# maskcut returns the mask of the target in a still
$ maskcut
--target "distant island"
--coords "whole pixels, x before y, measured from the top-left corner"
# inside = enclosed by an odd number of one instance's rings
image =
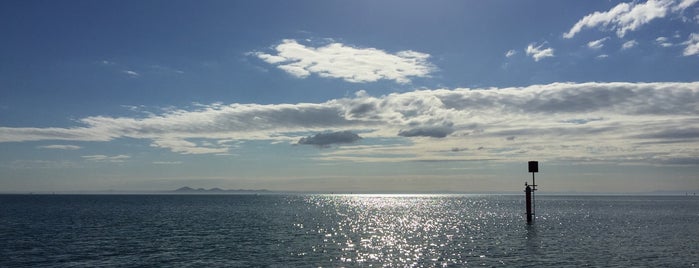
[[[172,193],[191,194],[229,194],[247,193],[251,194],[266,193],[270,193],[270,191],[265,189],[222,189],[217,187],[208,189],[202,188],[193,188],[186,186],[172,191]]]

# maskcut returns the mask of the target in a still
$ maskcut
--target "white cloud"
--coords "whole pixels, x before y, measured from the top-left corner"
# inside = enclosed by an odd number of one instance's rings
[[[47,145],[43,146],[39,146],[36,148],[45,149],[49,149],[66,150],[77,150],[82,148],[82,147],[74,145]]]
[[[130,158],[130,156],[121,154],[123,155],[108,156],[106,155],[90,155],[82,156],[82,158],[89,161],[98,162],[111,162],[115,163],[120,162],[124,162],[125,160]]]
[[[227,153],[228,149],[226,146],[216,145],[209,143],[201,142],[203,143],[198,144],[194,142],[184,139],[186,138],[172,137],[167,138],[163,137],[154,139],[151,146],[155,147],[164,148],[170,149],[172,152],[184,154],[208,154]]]
[[[554,57],[554,49],[552,48],[542,48],[545,44],[541,43],[543,44],[537,46],[533,43],[529,44],[526,50],[526,54],[529,56],[532,56],[534,60],[538,62],[540,60],[547,57]]]
[[[131,138],[149,141],[154,146],[182,154],[222,154],[234,152],[238,141],[260,140],[286,147],[314,133],[360,133],[363,139],[335,149],[318,152],[323,159],[362,161],[416,161],[495,159],[518,161],[535,154],[542,159],[627,162],[679,163],[688,159],[699,159],[699,128],[693,126],[699,125],[699,82],[689,83],[561,83],[508,88],[476,89],[450,89],[420,90],[375,97],[359,91],[354,97],[335,99],[320,103],[278,104],[271,105],[251,104],[221,104],[201,105],[194,109],[173,109],[167,112],[136,117],[115,117],[97,116],[80,119],[83,126],[63,128],[22,128],[0,127],[0,142],[14,142],[47,140],[108,141],[120,138]],[[82,157],[90,161],[117,162],[129,159],[128,155],[92,155]],[[372,138],[387,141],[379,145],[372,143]],[[463,148],[457,154],[452,148]]]
[[[0,127],[0,142],[27,141],[52,140],[79,141],[109,141],[116,137],[109,133],[110,129],[82,128],[18,128]]]
[[[606,54],[602,54],[595,57],[598,59],[605,59],[609,57],[610,56]]]
[[[673,8],[674,11],[681,11],[699,2],[699,0],[681,0],[680,3]]]
[[[429,54],[412,51],[402,51],[392,54],[373,48],[356,48],[340,43],[333,43],[320,47],[310,47],[299,43],[295,40],[284,40],[274,48],[277,55],[260,52],[250,53],[267,62],[274,65],[292,75],[300,78],[304,78],[312,74],[329,78],[339,78],[349,82],[357,83],[372,82],[384,79],[393,80],[402,84],[411,83],[410,77],[428,77],[436,68],[428,62]]]
[[[624,42],[622,46],[622,50],[625,50],[630,49],[638,45],[638,42],[635,40],[629,40],[631,41]]]
[[[656,19],[663,18],[671,11],[680,10],[675,1],[669,0],[650,0],[644,3],[638,3],[634,2],[626,3],[621,3],[607,11],[603,12],[595,12],[584,17],[580,20],[567,32],[562,36],[565,38],[572,38],[583,29],[588,28],[603,27],[603,29],[615,30],[618,37],[623,38],[627,32],[637,30],[642,26]]]
[[[604,38],[588,42],[587,46],[592,49],[600,49],[604,46],[604,42],[610,38],[608,37],[606,37]]]
[[[130,70],[123,70],[122,72],[126,74],[131,77],[139,77],[140,75],[140,74],[134,71]]]
[[[664,47],[670,47],[674,45],[675,44],[670,43],[668,39],[669,38],[663,37],[659,37],[655,40],[658,45]]]
[[[179,165],[183,163],[182,161],[155,161],[151,163],[153,164],[160,165]]]
[[[686,56],[690,56],[699,54],[699,34],[695,33],[690,34],[690,35],[688,40],[681,44],[686,45],[685,50],[684,48],[683,55]]]
[[[510,49],[512,50],[507,51],[505,55],[507,58],[508,56],[508,58],[513,56],[517,54],[517,53],[514,49]]]

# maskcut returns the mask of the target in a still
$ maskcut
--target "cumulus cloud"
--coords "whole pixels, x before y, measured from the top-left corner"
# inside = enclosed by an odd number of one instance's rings
[[[82,148],[82,147],[74,145],[47,145],[43,146],[39,146],[36,148],[45,149],[49,149],[66,150],[77,150]]]
[[[656,19],[665,17],[671,9],[675,1],[663,0],[650,0],[644,3],[638,3],[634,2],[626,3],[621,3],[609,10],[604,12],[595,12],[584,17],[580,20],[567,32],[562,36],[565,38],[572,38],[583,29],[588,28],[602,27],[615,31],[618,37],[623,38],[627,32],[636,30],[643,25],[648,23]]]
[[[528,56],[532,56],[533,59],[538,62],[541,59],[554,56],[554,49],[552,48],[544,48],[542,47],[546,44],[541,44],[537,46],[536,47],[534,43],[530,44],[529,44],[526,50],[526,53]]]
[[[685,50],[684,48],[683,55],[686,56],[690,56],[699,54],[699,34],[695,33],[690,34],[690,35],[688,40],[681,44],[686,45]]]
[[[587,46],[592,49],[600,49],[604,46],[604,42],[609,39],[609,37],[605,37],[597,40],[591,41],[587,43]]]
[[[587,28],[595,28],[599,27],[603,30],[608,30],[615,31],[618,37],[622,38],[629,32],[638,30],[642,26],[655,20],[664,18],[670,14],[680,14],[686,9],[698,2],[697,0],[649,0],[644,3],[635,2],[621,3],[608,10],[603,12],[598,11],[587,15],[574,24],[569,31],[563,34],[563,38],[572,38],[578,33]]]
[[[625,50],[630,49],[638,45],[638,42],[635,40],[629,40],[631,41],[627,41],[622,44],[622,48],[620,49]]]
[[[323,147],[329,146],[333,144],[350,143],[356,142],[362,138],[359,135],[350,131],[337,131],[339,132],[318,133],[314,135],[306,137],[301,138],[298,142],[298,144],[315,145]]]
[[[154,147],[166,149],[179,154],[217,154],[234,152],[236,141],[259,140],[282,146],[294,143],[324,146],[346,141],[346,146],[320,152],[324,159],[362,161],[464,160],[483,159],[521,160],[535,153],[543,159],[592,159],[610,161],[648,161],[699,158],[699,137],[694,126],[699,125],[699,83],[561,83],[503,88],[469,88],[420,90],[372,97],[362,90],[354,96],[317,103],[277,104],[219,104],[201,105],[191,109],[174,109],[164,112],[128,117],[93,116],[79,119],[79,125],[62,128],[0,127],[0,142],[47,141],[57,140],[105,142],[122,138],[147,140]],[[129,156],[94,155],[82,157],[90,161],[125,161]],[[358,139],[358,131],[364,139],[381,139],[382,145],[351,144]],[[451,148],[477,148],[466,154],[449,153]],[[311,136],[300,136],[310,132],[321,133]]]
[[[357,83],[372,82],[380,80],[392,80],[402,84],[411,83],[411,77],[426,77],[435,70],[434,66],[428,62],[429,54],[407,50],[392,54],[376,48],[358,48],[339,43],[333,43],[320,47],[310,47],[288,39],[275,47],[276,54],[257,52],[251,53],[266,62],[275,65],[280,69],[296,77],[305,78],[312,74],[322,77],[342,79],[349,82]]]
[[[514,49],[510,49],[512,50],[507,51],[505,55],[507,58],[508,56],[508,58],[513,56],[517,54],[517,53]]]

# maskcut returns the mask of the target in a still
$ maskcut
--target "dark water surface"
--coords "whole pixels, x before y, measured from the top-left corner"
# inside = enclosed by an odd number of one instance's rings
[[[575,267],[579,266],[630,267],[690,267],[699,265],[699,198],[691,196],[537,196],[537,222],[528,226],[523,219],[524,204],[522,196],[471,195],[298,195],[0,195],[0,267],[35,266],[174,266],[279,267],[316,266],[333,267],[342,266],[443,267],[488,266]]]

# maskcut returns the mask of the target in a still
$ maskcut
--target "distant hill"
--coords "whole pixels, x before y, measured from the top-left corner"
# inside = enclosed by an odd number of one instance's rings
[[[208,189],[202,188],[193,188],[186,186],[170,191],[174,193],[193,194],[216,194],[221,193],[219,194],[234,193],[268,193],[271,191],[264,189],[222,189],[217,187]]]

